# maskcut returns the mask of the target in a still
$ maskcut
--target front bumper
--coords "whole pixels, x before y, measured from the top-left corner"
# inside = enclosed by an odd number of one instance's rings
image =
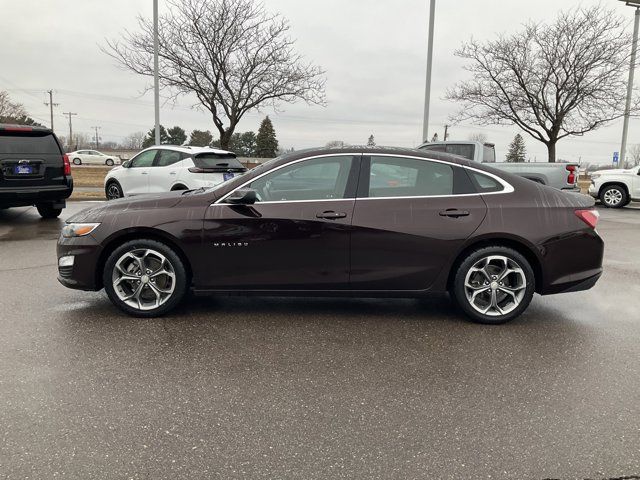
[[[592,182],[589,187],[588,192],[592,197],[597,198],[598,196],[598,190],[593,182]]]
[[[62,267],[58,266],[58,281],[63,285],[72,289],[96,291],[102,289],[102,283],[98,273],[99,269],[99,264],[102,252],[102,248],[90,234],[84,237],[68,238],[60,237],[57,246],[57,256],[58,262],[61,257],[72,256],[74,259],[72,267]]]

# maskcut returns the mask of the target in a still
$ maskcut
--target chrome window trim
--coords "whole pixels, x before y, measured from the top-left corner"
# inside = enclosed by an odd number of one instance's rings
[[[332,201],[365,200],[400,199],[441,198],[504,194],[513,193],[515,190],[511,184],[494,174],[479,169],[442,160],[401,154],[378,153],[374,154],[358,153],[354,152],[352,153],[347,152],[339,154],[325,154],[307,157],[286,163],[259,175],[242,184],[234,189],[209,206],[220,205],[236,205],[231,203],[225,203],[224,200],[238,190],[258,179],[281,168],[304,161],[319,158],[345,156],[368,156],[406,158],[445,164],[454,167],[458,167],[485,175],[495,180],[503,186],[503,190],[495,192],[481,192],[466,194],[432,195],[416,196],[397,196],[375,197],[357,197],[351,198],[329,199],[300,200],[280,201],[271,201],[257,202],[257,204],[305,203],[311,202]]]

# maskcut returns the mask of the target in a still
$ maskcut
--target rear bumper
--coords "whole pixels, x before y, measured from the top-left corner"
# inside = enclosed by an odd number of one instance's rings
[[[577,276],[578,278],[574,280],[556,284],[548,288],[546,291],[542,292],[543,295],[575,292],[587,290],[594,286],[602,275],[602,267],[595,273],[590,275],[585,278],[580,278],[583,276]]]
[[[68,177],[66,185],[48,185],[28,187],[0,187],[0,207],[13,207],[33,205],[39,203],[46,203],[51,202],[64,205],[66,199],[70,197],[73,191],[73,179]]]
[[[604,243],[595,230],[585,229],[546,242],[542,247],[543,256],[542,261],[542,284],[537,292],[543,295],[579,291],[591,288],[602,274],[602,268],[604,248]]]

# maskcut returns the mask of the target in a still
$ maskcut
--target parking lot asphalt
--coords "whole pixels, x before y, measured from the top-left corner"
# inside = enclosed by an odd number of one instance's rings
[[[124,316],[111,305],[103,292],[90,293],[67,290],[56,282],[55,242],[63,220],[42,221],[32,207],[0,211],[0,478],[158,479],[211,478],[388,479],[392,478],[595,479],[640,475],[640,209],[602,210],[599,230],[606,243],[604,276],[591,291],[545,297],[536,296],[526,314],[507,325],[492,327],[468,323],[452,307],[447,296],[420,300],[229,298],[195,298],[175,314],[159,319],[140,320]],[[91,204],[70,203],[63,218]]]

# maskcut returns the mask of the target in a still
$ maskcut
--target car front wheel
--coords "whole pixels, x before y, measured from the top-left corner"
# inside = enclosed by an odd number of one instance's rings
[[[76,165],[81,165],[82,163],[81,159],[79,158],[74,158],[73,160],[73,164]]]
[[[452,293],[456,302],[466,315],[476,322],[486,324],[501,324],[509,321],[520,315],[528,306],[531,301],[535,288],[535,277],[532,269],[526,258],[516,251],[506,247],[495,246],[478,249],[472,252],[460,264],[455,274]]]
[[[611,185],[606,187],[601,191],[600,195],[600,199],[603,205],[608,208],[621,208],[628,203],[628,196],[625,190],[621,186],[615,185]]]
[[[118,308],[131,315],[141,317],[153,317],[163,315],[178,305],[184,297],[187,290],[187,275],[183,263],[177,254],[168,246],[155,240],[142,239],[128,242],[117,248],[107,259],[103,273],[103,280],[106,292],[110,299]]]
[[[118,199],[124,197],[123,192],[121,187],[117,181],[109,181],[105,189],[105,193],[107,200],[113,200]]]

